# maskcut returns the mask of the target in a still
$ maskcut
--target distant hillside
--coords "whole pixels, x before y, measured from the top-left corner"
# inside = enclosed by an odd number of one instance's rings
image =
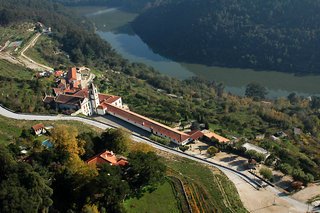
[[[10,1],[0,0],[0,26],[6,26],[27,21],[37,22],[39,21],[43,23],[47,26],[51,26],[53,31],[51,37],[59,42],[60,48],[68,54],[72,62],[89,66],[109,66],[108,62],[112,61],[114,64],[123,60],[115,52],[108,43],[103,40],[97,35],[94,33],[93,24],[83,17],[79,16],[74,12],[59,4],[48,0],[20,0]]]
[[[274,70],[297,73],[320,73],[320,0],[227,0],[223,1],[217,0],[180,0],[173,1],[148,10],[137,18],[133,24],[134,29],[142,38],[146,42],[159,53],[179,61],[222,66],[248,68]]]
[[[63,4],[69,6],[104,6],[115,7],[119,7],[132,11],[140,11],[145,9],[150,8],[156,5],[157,5],[166,0],[53,0],[55,1]]]

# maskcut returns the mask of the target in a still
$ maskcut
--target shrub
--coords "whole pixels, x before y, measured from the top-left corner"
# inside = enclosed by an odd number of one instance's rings
[[[290,175],[291,175],[293,171],[293,167],[290,165],[286,163],[282,163],[284,164],[280,164],[277,168],[278,169],[285,174]]]
[[[255,159],[257,162],[260,162],[264,160],[265,158],[265,156],[264,155],[253,150],[249,150],[245,152],[245,155],[249,158]]]
[[[215,154],[219,152],[219,151],[216,147],[212,146],[211,146],[207,149],[207,153],[211,156],[214,156]]]
[[[305,185],[310,182],[313,182],[314,181],[314,177],[313,175],[308,173],[309,174],[305,174],[301,169],[294,169],[292,173],[292,178],[293,176],[294,180],[303,182]]]
[[[264,178],[270,181],[271,181],[273,176],[272,171],[268,168],[265,167],[261,168],[259,172],[263,177]]]
[[[160,137],[153,134],[149,137],[149,138],[154,141],[155,141],[164,145],[169,145],[170,144],[170,140],[169,139]]]
[[[189,146],[183,145],[178,147],[180,148],[179,149],[184,152],[188,150],[189,148]]]

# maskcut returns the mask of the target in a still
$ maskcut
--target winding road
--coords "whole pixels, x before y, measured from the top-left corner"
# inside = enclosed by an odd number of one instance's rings
[[[36,62],[29,57],[25,55],[25,53],[29,48],[34,46],[38,40],[39,38],[42,34],[40,33],[36,33],[29,43],[23,48],[20,54],[22,54],[18,57],[22,62],[24,64],[28,67],[35,70],[41,70],[39,71],[46,70],[54,70],[54,69],[43,64]]]
[[[228,167],[219,164],[219,162],[215,162],[204,159],[198,156],[189,155],[180,151],[164,146],[153,141],[137,133],[133,132],[132,137],[134,141],[147,143],[157,149],[176,155],[209,165],[219,169],[228,176],[230,180],[236,184],[246,184],[248,187],[263,190],[267,190],[275,196],[279,202],[285,203],[285,211],[259,211],[262,212],[306,212],[308,206],[304,203],[287,196],[283,196],[281,192],[277,189],[273,187],[269,186],[265,187],[264,189],[260,189],[261,185],[256,181],[255,177],[247,175]],[[0,106],[0,115],[12,119],[21,120],[56,121],[60,120],[73,121],[81,122],[101,129],[114,128],[118,127],[113,125],[112,121],[108,121],[106,118],[104,122],[97,121],[80,117],[76,117],[61,115],[39,115],[23,114],[15,113],[11,111]],[[283,208],[284,204],[280,207]]]

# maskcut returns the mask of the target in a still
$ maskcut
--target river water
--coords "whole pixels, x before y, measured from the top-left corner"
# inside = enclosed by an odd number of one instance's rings
[[[205,79],[224,83],[226,91],[239,95],[244,95],[246,85],[252,82],[257,82],[266,87],[269,93],[268,96],[271,98],[286,96],[293,92],[303,96],[320,95],[320,76],[296,76],[292,74],[284,73],[273,71],[256,71],[249,69],[226,68],[222,67],[207,66],[199,64],[195,64],[179,63],[153,52],[153,50],[135,34],[130,26],[130,22],[138,15],[136,14],[122,11],[115,8],[104,8],[91,13],[87,15],[95,24],[97,29],[97,33],[102,38],[109,42],[115,50],[125,58],[133,62],[141,62],[154,68],[164,74],[180,79],[190,78],[192,76],[198,76]]]

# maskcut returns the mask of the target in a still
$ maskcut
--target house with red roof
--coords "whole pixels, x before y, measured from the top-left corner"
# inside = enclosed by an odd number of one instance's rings
[[[39,136],[40,135],[46,133],[46,131],[45,127],[42,123],[38,123],[40,124],[37,124],[33,126],[32,125],[32,129],[35,135]]]
[[[98,154],[92,157],[85,162],[89,165],[93,165],[95,166],[101,164],[109,164],[115,166],[125,166],[129,163],[128,162],[124,157],[118,157],[111,151],[105,151],[103,152]]]

